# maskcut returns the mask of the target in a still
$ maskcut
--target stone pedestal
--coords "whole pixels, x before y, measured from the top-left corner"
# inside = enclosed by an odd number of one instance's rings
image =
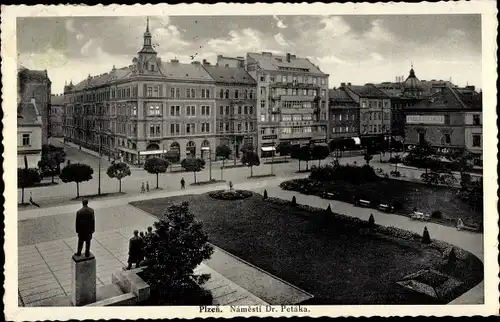
[[[91,252],[89,257],[87,257],[82,254],[82,256],[73,255],[71,264],[72,284],[72,304],[75,306],[82,306],[96,302],[96,260],[93,254]]]

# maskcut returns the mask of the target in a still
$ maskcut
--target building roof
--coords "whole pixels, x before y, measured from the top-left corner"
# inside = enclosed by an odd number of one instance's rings
[[[47,70],[32,70],[22,67],[20,67],[18,71],[18,77],[22,79],[24,80],[22,81],[29,81],[34,82],[34,81],[42,83],[46,82],[50,83],[51,82],[48,76]]]
[[[474,97],[473,95],[470,100],[468,100],[460,95],[459,92],[454,89],[447,87],[443,87],[440,91],[432,95],[420,103],[409,108],[412,109],[414,108],[419,109],[436,109],[443,110],[441,109],[464,110],[476,110],[481,107],[481,101],[482,95],[479,94]]]
[[[397,89],[391,88],[392,89],[379,88],[379,89],[391,98],[400,98],[404,95],[403,94],[401,89]]]
[[[162,62],[161,67],[161,73],[166,77],[171,79],[186,80],[191,80],[214,81],[210,75],[201,65],[201,63],[195,64],[189,64],[181,63],[175,60],[169,62]]]
[[[65,99],[64,95],[56,95],[52,94],[51,97],[51,105],[64,105]]]
[[[346,90],[347,89],[351,91],[360,97],[365,98],[389,98],[389,96],[372,84],[366,84],[364,85],[354,85],[346,86]]]
[[[30,125],[31,124],[41,124],[41,120],[38,118],[41,116],[35,104],[31,102],[27,102],[29,103],[20,103],[18,104],[17,113],[17,118],[18,124]]]
[[[334,89],[329,89],[329,100],[341,103],[349,103],[356,104],[355,100],[350,96],[348,94],[344,89],[340,88],[336,88]]]
[[[226,67],[217,65],[213,66],[209,65],[204,65],[203,67],[210,75],[216,82],[233,83],[241,83],[245,84],[254,85],[257,83],[256,82],[251,75],[246,72],[244,68],[232,67]]]
[[[256,61],[259,65],[261,69],[275,71],[281,71],[293,69],[300,69],[306,72],[325,75],[320,69],[306,58],[302,58],[292,55],[288,54],[286,56],[274,55],[271,53],[248,53],[246,56]],[[290,55],[290,62],[287,61],[287,56],[289,55]]]

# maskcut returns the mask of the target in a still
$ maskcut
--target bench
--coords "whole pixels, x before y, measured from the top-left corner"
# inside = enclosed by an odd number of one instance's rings
[[[392,213],[393,209],[392,207],[386,204],[380,204],[378,207],[378,209],[385,212]]]
[[[360,206],[369,207],[371,203],[370,202],[370,201],[365,200],[361,199],[360,198],[359,203]]]
[[[330,192],[323,192],[322,194],[322,198],[325,199],[331,199],[329,200],[335,199],[335,195],[337,194]]]
[[[430,214],[425,214],[421,212],[415,212],[409,217],[413,220],[429,221],[430,219]]]

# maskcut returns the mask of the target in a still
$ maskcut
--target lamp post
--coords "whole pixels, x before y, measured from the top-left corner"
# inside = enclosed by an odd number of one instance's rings
[[[99,126],[99,135],[98,133],[99,141],[99,152],[98,169],[98,193],[99,197],[101,194],[101,126]]]
[[[275,144],[274,133],[273,136],[272,142],[271,159],[272,157],[271,164],[271,175],[274,175],[274,160],[275,148]]]
[[[212,179],[212,151],[210,146],[209,149],[209,177],[209,181],[213,180]]]

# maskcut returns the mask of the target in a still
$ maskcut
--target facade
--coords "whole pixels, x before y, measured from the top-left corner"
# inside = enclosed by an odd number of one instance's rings
[[[204,60],[203,67],[215,81],[215,106],[216,124],[215,128],[216,138],[215,145],[218,146],[222,144],[229,146],[233,154],[233,158],[239,158],[240,153],[242,146],[255,148],[257,145],[257,119],[256,96],[256,82],[245,70],[241,65],[232,67],[228,64],[212,66]]]
[[[65,106],[65,98],[63,94],[53,95],[52,93],[51,98],[51,106],[50,104],[51,111],[50,115],[51,135],[53,137],[64,137],[63,126],[64,121],[63,118]]]
[[[287,141],[294,145],[300,145],[313,143],[326,142],[328,125],[327,116],[328,88],[328,75],[324,73],[307,59],[298,57],[289,53],[284,56],[278,56],[268,52],[248,53],[246,59],[247,71],[257,82],[257,95],[259,143],[258,149],[259,153],[275,150],[275,146],[281,141]]]
[[[25,159],[29,168],[38,168],[38,163],[41,159],[42,143],[42,115],[37,106],[36,100],[33,97],[30,102],[22,102],[18,103],[17,114],[17,157],[18,167],[25,168]]]
[[[174,59],[167,63],[161,61],[153,47],[148,22],[144,36],[143,47],[128,67],[114,68],[108,73],[91,77],[74,86],[70,84],[65,89],[68,101],[65,129],[67,139],[88,148],[105,153],[130,163],[142,164],[149,155],[161,156],[167,153],[174,153],[180,161],[187,156],[208,157],[210,149],[215,148],[215,83],[198,61],[185,65]]]
[[[42,121],[42,144],[48,144],[48,139],[51,135],[51,127],[50,123],[51,119],[50,115],[51,111],[51,83],[46,70],[42,71],[35,70],[31,70],[21,67],[18,71],[18,90],[20,97],[20,102],[31,102],[32,98],[35,99],[38,111],[41,113]]]
[[[481,152],[480,147],[481,143],[477,136],[481,131],[481,114],[482,106],[481,99],[481,94],[475,92],[473,88],[464,89],[444,87],[438,92],[416,105],[406,109],[405,142],[406,145],[415,145],[425,140],[435,147],[442,151],[446,151],[452,149],[457,149],[462,150],[468,148],[471,152],[475,151],[477,154]],[[469,145],[466,142],[471,141]]]
[[[389,96],[372,84],[367,84],[359,86],[355,85],[349,85],[342,84],[349,95],[360,107],[359,122],[359,131],[363,145],[369,144],[364,142],[376,142],[382,140],[391,133],[391,102]]]
[[[343,138],[359,138],[359,128],[360,120],[359,122],[360,109],[359,104],[352,98],[349,95],[346,91],[345,85],[340,87],[329,90],[329,127],[330,131],[328,136],[329,140],[333,140]]]

